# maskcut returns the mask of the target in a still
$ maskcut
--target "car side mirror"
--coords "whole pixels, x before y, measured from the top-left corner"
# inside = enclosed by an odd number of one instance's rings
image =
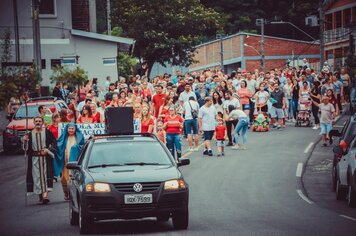
[[[190,159],[180,159],[178,163],[177,162],[178,167],[188,165],[190,164]]]
[[[332,129],[329,134],[330,134],[330,136],[340,137],[342,135],[339,130],[335,129]]]
[[[66,168],[70,170],[80,170],[80,167],[76,161],[74,162],[69,162],[66,164]]]

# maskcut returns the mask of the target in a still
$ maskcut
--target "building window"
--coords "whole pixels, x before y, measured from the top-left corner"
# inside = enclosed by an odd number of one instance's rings
[[[51,67],[52,69],[56,67],[61,66],[61,59],[51,59]]]
[[[57,17],[57,13],[56,0],[41,0],[40,3],[39,12],[40,10],[40,17],[43,18],[50,18]]]
[[[43,59],[41,61],[41,67],[42,69],[46,69],[46,61],[47,60]]]

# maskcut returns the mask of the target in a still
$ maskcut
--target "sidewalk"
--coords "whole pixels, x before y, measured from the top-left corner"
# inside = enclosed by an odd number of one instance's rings
[[[353,209],[348,207],[345,201],[337,201],[336,198],[335,193],[332,188],[332,178],[333,144],[326,147],[323,147],[321,142],[317,142],[313,150],[305,168],[305,170],[302,181],[307,195],[312,201],[321,206],[337,212],[341,214],[356,218],[356,211]],[[341,127],[349,116],[344,116],[337,122],[336,127]]]

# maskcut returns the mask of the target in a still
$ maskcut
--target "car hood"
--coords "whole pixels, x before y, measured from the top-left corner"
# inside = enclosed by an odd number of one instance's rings
[[[10,123],[7,126],[7,128],[17,130],[25,130],[26,128],[26,119],[12,119]],[[27,129],[32,130],[34,127],[34,123],[32,118],[28,119],[28,125]]]
[[[146,182],[157,182],[180,178],[182,173],[178,170],[176,166],[124,166],[120,167],[110,167],[89,169],[88,172],[92,178],[95,182],[118,183]]]

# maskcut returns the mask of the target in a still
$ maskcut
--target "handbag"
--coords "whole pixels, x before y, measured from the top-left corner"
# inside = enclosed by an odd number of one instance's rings
[[[197,110],[193,110],[191,105],[189,101],[188,102],[191,109],[191,114],[193,118],[193,119],[197,119],[198,117],[198,111]]]

